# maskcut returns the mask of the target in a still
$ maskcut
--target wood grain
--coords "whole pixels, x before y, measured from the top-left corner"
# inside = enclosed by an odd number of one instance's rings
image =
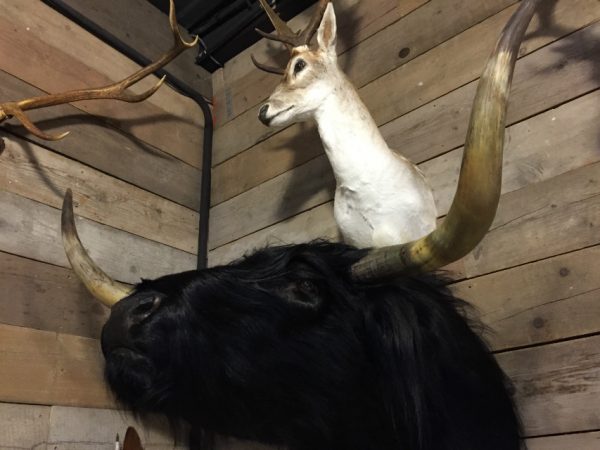
[[[41,2],[8,2],[4,7],[0,22],[0,27],[12,31],[0,37],[0,58],[3,62],[3,70],[47,92],[58,92],[80,88],[102,86],[124,78],[140,68],[136,64],[68,20]],[[201,149],[203,129],[203,116],[198,105],[166,86],[145,102],[131,104],[115,101],[96,101],[78,102],[73,105],[81,110],[106,117],[112,125],[196,167],[201,169]],[[133,87],[131,91],[138,92],[152,85],[156,78],[150,77]],[[33,59],[37,64],[30,64]]]
[[[114,408],[115,404],[103,381],[103,361],[98,340],[4,325],[0,325],[0,365],[3,369],[0,373],[0,401],[44,405],[65,405],[107,408]]]
[[[600,406],[600,335],[576,340],[525,349],[496,355],[499,362],[516,387],[516,396],[523,419],[526,436],[536,436],[550,434],[557,434],[598,429],[600,424],[598,413]]]
[[[479,245],[463,259],[467,277],[472,277],[583,248],[600,243],[600,234],[598,230],[600,223],[600,164],[596,163],[564,174],[543,182],[530,185],[518,191],[509,193],[503,196],[495,219],[490,230]]]
[[[330,174],[331,170],[325,157],[321,156],[291,171],[285,173],[212,208],[210,212],[210,223],[209,246],[210,250],[269,226],[305,210],[329,201],[333,196],[335,185],[334,181]]]
[[[0,291],[4,293],[4,301],[0,302],[0,323],[17,326],[93,338],[98,338],[109,311],[93,299],[84,286],[77,278],[70,269],[63,268],[0,252]]]
[[[48,435],[50,408],[46,406],[10,404],[6,403],[0,403],[0,439],[0,448],[8,450],[19,449],[46,450],[46,440]]]
[[[69,105],[61,105],[54,107],[31,111],[28,116],[43,129],[53,132],[70,131],[69,137],[57,142],[43,141],[31,135],[21,127],[3,123],[3,128],[33,141],[45,147],[100,170],[106,173],[192,209],[198,210],[200,192],[201,174],[199,170],[154,147],[136,139],[118,129],[111,126],[106,122]],[[5,72],[0,70],[0,98],[26,98],[42,95],[42,91]],[[6,140],[12,140],[11,136],[0,130],[0,136]]]
[[[363,88],[359,92],[377,123],[382,125],[420,107],[477,78],[500,30],[514,11],[512,7],[468,30],[400,68],[380,78]],[[216,205],[305,162],[324,152],[314,124],[299,124],[290,127],[214,168],[212,205]],[[530,52],[557,39],[575,29],[586,25],[599,17],[597,9],[591,9],[590,0],[582,0],[577,9],[572,9],[568,1],[558,2],[555,11],[561,32],[549,34],[547,39],[535,39],[523,47],[524,51]],[[544,66],[545,71],[525,72],[530,66],[520,68],[515,81],[530,86],[529,81],[535,75],[536,81],[549,83],[565,81],[551,74],[557,69],[563,68],[565,59],[563,43],[558,42],[553,49],[532,57],[538,66]],[[578,69],[587,75],[588,81],[579,91],[579,95],[593,89],[589,84],[597,86],[598,82],[591,69],[598,54],[598,27],[594,35],[579,38],[587,40],[587,64],[568,68],[565,72],[573,72]],[[528,108],[543,102],[542,108],[532,112],[536,113],[558,104],[551,101],[556,100],[560,103],[578,96],[567,89],[570,84],[557,84],[552,87],[562,86],[562,95],[552,95],[542,100],[533,101]],[[564,44],[579,54],[579,47],[572,38]],[[469,120],[465,116],[463,128],[455,131],[460,140],[464,139],[464,129]],[[402,146],[398,149],[407,156],[414,157],[415,152]],[[253,121],[255,127],[262,127],[256,120],[256,115]],[[435,66],[444,67],[444,70],[430,70]],[[530,96],[522,96],[522,104],[528,100]],[[534,22],[531,29],[536,30],[539,25]],[[436,156],[430,149],[428,157]],[[538,90],[538,96],[543,95],[544,90]],[[423,122],[431,123],[428,116]],[[471,111],[467,106],[466,115]],[[521,119],[529,116],[521,114]]]
[[[209,266],[214,266],[226,264],[254,251],[270,245],[278,245],[297,244],[317,239],[325,239],[333,241],[341,241],[341,235],[333,217],[333,202],[328,202],[252,234],[219,247],[209,252],[208,257]]]
[[[117,0],[107,0],[100,2],[93,0],[66,0],[65,3],[111,34],[150,59],[156,58],[160,48],[166,50],[172,42],[172,35],[166,24],[167,18],[164,13],[145,0],[129,0],[125,2]],[[210,73],[195,63],[197,52],[189,51],[184,53],[165,67],[167,71],[206,97],[212,97],[212,87],[210,81]],[[182,34],[186,40],[191,40],[189,35],[184,28],[180,27]]]
[[[475,3],[465,0],[431,0],[404,18],[383,29],[341,55],[339,59],[340,66],[347,74],[356,87],[360,88],[369,82],[396,68],[406,64],[445,41],[516,2],[512,0],[486,0]],[[220,120],[215,135],[215,164],[224,161],[280,130],[257,125],[258,103],[267,98],[279,80],[276,76],[266,76],[257,69],[246,76],[258,77],[263,74],[261,79],[255,79],[251,82],[238,81],[245,86],[252,86],[252,95],[256,96],[251,108],[226,126]],[[232,130],[243,130],[245,138],[231,139]],[[224,90],[237,90],[230,85],[233,78],[224,77]],[[409,48],[409,54],[402,59],[397,53],[404,48]],[[249,58],[242,53],[234,61],[243,61]],[[231,67],[234,62],[230,61],[227,66]]]
[[[600,93],[595,92],[508,128],[503,183],[503,192],[508,192],[593,162],[600,158],[597,148],[597,119],[600,115]],[[209,244],[211,250],[265,228],[332,199],[334,191],[334,182],[329,164],[324,154],[295,169],[286,172],[211,209],[211,230]],[[445,214],[454,193],[460,161],[460,149],[420,165],[432,186],[440,214]],[[561,148],[570,148],[570,152],[562,152]],[[586,116],[580,113],[585,110]]]
[[[495,350],[503,350],[516,347],[566,339],[600,332],[600,303],[598,299],[600,292],[600,265],[596,263],[600,258],[600,246],[585,249],[539,261],[457,283],[451,286],[454,294],[468,301],[477,308],[480,318],[491,330],[486,339]]]
[[[600,160],[600,153],[597,146],[598,131],[594,124],[600,117],[600,89],[560,107],[551,110],[508,128],[505,135],[506,146],[504,155],[502,192],[506,193],[515,191],[525,186],[542,181]],[[439,215],[445,215],[450,207],[456,189],[463,152],[462,148],[450,152],[420,165],[433,189]]]
[[[151,279],[162,275],[194,269],[196,261],[194,255],[85,219],[76,218],[77,227],[83,243],[99,266],[113,277],[123,282],[138,283],[142,277]],[[59,210],[8,192],[0,191],[0,207],[3,212],[0,222],[0,251],[64,267],[69,267],[64,251],[60,235],[60,214]]]
[[[600,54],[600,23],[595,23],[518,60],[515,70],[507,116],[507,124],[511,125],[592,91],[600,86],[596,62]],[[381,127],[381,131],[390,147],[397,149],[405,156],[416,162],[422,162],[464,144],[472,102],[476,92],[477,80],[462,87],[390,122]]]
[[[127,426],[134,426],[139,434],[145,449],[150,450],[185,450],[185,435],[179,437],[179,445],[175,446],[174,437],[165,418],[153,416],[138,419],[132,414],[124,411],[90,408],[55,406],[51,408],[48,438],[49,449],[58,450],[102,450],[114,448],[115,436],[118,432],[122,444]]]
[[[51,152],[39,146],[17,138],[6,141],[6,148],[0,160],[0,186],[4,190],[56,208],[61,208],[64,192],[70,187],[74,193],[74,200],[77,205],[77,214],[124,231],[192,253],[197,253],[198,221],[198,213],[136,187],[115,179],[94,169]]]

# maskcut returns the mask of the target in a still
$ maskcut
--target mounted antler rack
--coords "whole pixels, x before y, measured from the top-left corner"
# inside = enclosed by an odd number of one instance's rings
[[[49,134],[42,131],[26,116],[25,111],[35,109],[86,100],[109,99],[118,100],[133,103],[140,102],[148,98],[156,92],[165,81],[165,77],[161,78],[153,87],[140,94],[131,94],[126,92],[127,89],[166,65],[184,51],[195,46],[198,41],[198,36],[192,42],[186,42],[181,35],[177,23],[174,0],[170,0],[169,20],[174,39],[174,45],[156,61],[122,80],[104,87],[68,91],[63,93],[52,94],[30,98],[15,102],[0,103],[0,123],[14,117],[32,134],[44,140],[55,141],[64,138],[69,132],[57,134]]]
[[[260,35],[267,39],[284,43],[291,53],[293,48],[308,45],[316,32],[320,24],[327,5],[330,0],[319,0],[312,17],[305,29],[294,33],[269,5],[266,0],[259,0],[275,29],[276,34],[267,33],[259,29],[255,29]],[[252,62],[260,69],[267,72],[282,75],[286,72],[283,68],[266,65],[259,62],[251,55]]]

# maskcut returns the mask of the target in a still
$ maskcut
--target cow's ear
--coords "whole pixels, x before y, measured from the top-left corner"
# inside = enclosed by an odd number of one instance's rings
[[[318,311],[323,304],[323,291],[318,282],[310,279],[304,279],[292,280],[283,290],[283,296],[291,305],[308,310]]]

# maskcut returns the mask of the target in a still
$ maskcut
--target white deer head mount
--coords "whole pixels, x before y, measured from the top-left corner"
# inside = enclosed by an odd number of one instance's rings
[[[285,69],[276,68],[259,63],[253,58],[254,63],[261,69],[269,72],[283,75],[281,82],[265,104],[260,109],[259,118],[266,126],[283,126],[298,121],[307,120],[315,116],[317,109],[324,103],[326,98],[346,83],[345,75],[340,71],[337,63],[336,42],[337,28],[333,5],[328,1],[320,1],[308,26],[302,32],[294,33],[279,18],[264,0],[260,0],[276,28],[278,35],[273,35],[259,32],[269,39],[285,43],[290,51],[290,59]],[[317,48],[311,48],[310,41],[316,31],[317,37]],[[272,17],[277,17],[275,22]]]
[[[261,34],[269,39],[285,43],[290,53],[290,60],[284,70],[260,64],[253,58],[256,65],[263,70],[283,75],[281,81],[267,101],[260,107],[259,118],[266,126],[285,126],[297,121],[316,120],[325,151],[332,165],[337,183],[334,207],[335,218],[346,242],[361,247],[392,245],[420,238],[436,227],[436,209],[432,193],[422,174],[411,162],[389,149],[378,128],[353,86],[338,66],[336,47],[336,18],[333,5],[327,1],[320,1],[307,28],[295,34],[285,25],[264,0],[260,0],[276,28],[277,35]],[[318,45],[310,47],[310,39],[316,32]]]

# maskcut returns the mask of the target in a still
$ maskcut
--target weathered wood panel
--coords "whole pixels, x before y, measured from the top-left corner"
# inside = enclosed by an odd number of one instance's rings
[[[187,450],[185,433],[177,437],[177,445],[175,445],[175,439],[166,420],[158,417],[149,417],[142,420],[124,411],[91,408],[84,408],[57,406],[47,406],[0,403],[0,449],[7,450],[27,449],[34,450],[105,450],[115,449],[115,438],[118,433],[122,444],[127,426],[134,426],[140,435],[145,449],[152,450]],[[246,448],[239,446],[239,450]]]
[[[140,423],[139,420],[121,411],[56,406],[56,407],[0,403],[0,428],[4,432],[0,436],[0,448],[6,449],[25,448],[36,450],[45,450],[47,440],[52,449],[95,450],[105,450],[113,447],[116,432],[122,437],[127,426],[135,426],[139,432],[146,449],[173,449],[173,442],[165,423],[148,422]],[[527,439],[528,450],[596,450],[600,444],[600,432],[591,432]],[[217,442],[216,450],[273,450],[273,447],[221,437]],[[177,450],[187,448],[178,445]]]
[[[301,212],[331,200],[335,189],[335,183],[331,174],[331,169],[325,156],[321,156],[293,170],[283,174],[210,209],[210,222],[209,249],[213,249],[267,227]]]
[[[217,108],[215,114],[218,127],[253,106],[266,97],[278,81],[277,77],[257,70],[251,61],[250,55],[254,54],[261,61],[274,60],[283,65],[287,62],[288,55],[281,45],[261,40],[225,64],[223,75],[226,85],[226,90],[214,90]],[[338,53],[342,53],[424,4],[427,0],[407,0],[400,2],[392,0],[372,0],[368,2],[356,0],[337,0],[335,5],[338,22]],[[312,6],[289,22],[291,29],[300,29],[307,24],[316,6]]]
[[[600,117],[600,90],[508,128],[505,137],[507,144],[504,156],[502,192],[507,193],[517,190],[529,184],[536,183],[595,162],[600,159],[597,142],[598,135],[597,122]],[[463,152],[462,148],[448,153],[420,165],[433,189],[439,215],[445,214],[449,209],[456,189]]]
[[[3,369],[0,373],[0,401],[9,402],[48,405],[65,405],[107,408],[114,408],[114,402],[103,380],[103,361],[98,340],[4,325],[0,325],[0,365]]]
[[[566,435],[535,438],[527,440],[528,450],[597,450],[600,446],[600,432],[591,432],[589,433],[581,433]]]
[[[114,449],[116,436],[118,432],[122,445],[125,432],[128,426],[134,426],[139,434],[145,449],[150,450],[185,450],[185,436],[180,438],[178,447],[176,446],[168,423],[164,418],[152,417],[141,420],[128,413],[122,411],[101,409],[54,406],[51,410],[50,415],[48,439],[48,447],[54,450],[103,450]]]
[[[560,340],[600,332],[600,263],[600,247],[597,246],[546,259],[503,271],[457,283],[451,286],[454,294],[468,301],[476,307],[482,321],[491,328],[491,332],[487,337],[488,342],[497,350]]]
[[[530,185],[519,191],[507,194],[503,197],[495,219],[490,230],[481,243],[469,254],[463,260],[467,277],[472,277],[583,248],[600,243],[600,164],[596,163],[540,183]]]
[[[3,300],[0,304],[0,323],[42,330],[95,338],[100,336],[101,329],[110,311],[95,301],[71,270],[0,252],[0,292],[4,293]]]
[[[348,74],[352,82],[359,88],[389,71],[409,62],[440,44],[515,2],[514,0],[485,0],[475,4],[467,0],[432,0],[404,18],[375,34],[339,57],[340,65]],[[272,134],[278,133],[277,129],[256,126],[258,110],[256,104],[267,98],[278,81],[277,77],[273,75],[263,80],[255,80],[252,84],[252,94],[256,97],[253,103],[255,107],[242,114],[225,127],[220,121],[215,134],[215,164],[231,157]],[[227,140],[231,130],[243,130],[246,137],[239,140]],[[397,53],[404,48],[409,48],[409,54],[402,59]],[[254,68],[255,73],[249,73],[248,76],[258,77],[261,72]],[[232,83],[231,78],[224,78],[223,82]],[[226,84],[225,89],[234,89]],[[226,66],[232,67],[231,60]],[[236,60],[245,58],[241,55]]]
[[[0,160],[0,186],[4,190],[57,208],[61,207],[64,193],[68,188],[72,188],[78,215],[191,253],[197,252],[198,220],[198,213],[136,187],[115,179],[94,169],[61,156],[21,139],[14,138],[6,141],[6,148]]]
[[[164,13],[145,0],[129,0],[125,2],[118,0],[105,0],[101,2],[94,0],[66,0],[65,3],[131,47],[150,59],[155,58],[159,49],[166,49],[172,44],[172,35],[165,23],[167,19]],[[208,98],[212,96],[212,87],[210,81],[210,74],[203,68],[195,64],[196,52],[190,51],[184,53],[165,67],[167,71]],[[190,40],[189,34],[184,28],[179,27],[185,39]]]
[[[3,127],[50,149],[105,172],[130,183],[192,209],[198,210],[200,192],[201,174],[199,170],[154,147],[136,139],[111,126],[107,122],[68,105],[60,105],[54,107],[31,111],[28,115],[34,122],[47,131],[56,132],[70,131],[69,137],[57,142],[43,141],[29,134],[22,127],[4,123]],[[42,95],[42,91],[0,70],[0,99],[27,98]],[[0,130],[0,137],[11,141],[11,136]]]
[[[48,431],[50,408],[45,406],[23,405],[0,403],[0,449],[7,450],[19,449],[46,450],[46,440],[48,435]]]
[[[523,419],[526,436],[534,436],[600,429],[600,419],[598,412],[600,405],[600,335],[576,340],[537,347],[496,355],[497,359],[516,387],[516,396]]]
[[[310,241],[318,238],[336,241],[341,240],[341,235],[333,217],[333,202],[326,203],[252,234],[219,247],[209,252],[208,258],[209,266],[213,266],[225,264],[257,249],[272,245],[296,244]]]
[[[132,283],[139,282],[141,277],[152,278],[167,274],[195,268],[195,256],[191,254],[85,219],[77,218],[77,225],[82,241],[92,257],[103,269],[113,277],[122,281]],[[7,192],[0,192],[0,207],[3,212],[0,222],[0,250],[32,259],[64,267],[69,267],[64,251],[60,234],[60,214],[59,210]]]
[[[59,92],[71,89],[102,86],[121,79],[138,70],[139,66],[72,23],[41,2],[7,2],[4,6],[0,24],[3,29],[12,30],[0,37],[0,58],[3,62],[3,70],[47,92]],[[199,107],[192,100],[178,94],[165,85],[153,96],[145,102],[134,104],[115,101],[91,101],[74,103],[75,107],[84,111],[104,116],[115,126],[125,132],[157,147],[196,167],[201,168],[201,152],[203,117]],[[131,88],[135,92],[140,92],[157,81],[154,76]],[[33,59],[37,64],[30,64]],[[81,59],[85,54],[85,62]]]
[[[425,104],[477,78],[501,29],[515,9],[509,8],[441,45],[393,72],[376,80],[359,91],[377,123],[384,124]],[[299,124],[290,127],[252,148],[214,168],[212,205],[216,205],[305,162],[324,152],[314,124]],[[591,8],[591,0],[582,0],[581,9],[573,9],[567,1],[557,3],[555,14],[562,32],[549,34],[547,40],[538,40],[523,47],[524,51],[530,52],[568,33],[574,28],[585,26],[599,17],[598,11]],[[545,70],[538,74],[536,82],[564,81],[553,78],[552,73],[564,58],[561,44],[557,43],[552,51],[545,51],[539,56],[532,56],[537,65],[545,64]],[[592,62],[598,53],[597,36],[599,32],[596,28],[596,37],[588,36],[588,61],[587,66],[571,67],[566,71],[585,70],[590,80],[577,92],[584,93],[598,85],[598,78],[590,75]],[[575,97],[577,93],[571,93],[565,84],[555,84],[553,88],[562,87],[557,99],[550,96],[537,102],[543,103],[536,113],[558,104],[551,101],[556,100],[561,103]],[[515,82],[531,86],[532,72],[524,72],[528,67],[519,68]],[[402,147],[401,151],[412,157],[415,153]],[[264,128],[254,116],[254,127]],[[523,96],[521,105],[526,103],[530,96]],[[431,67],[442,67],[444,70],[431,70]],[[538,96],[545,92],[538,89]],[[463,128],[469,121],[465,118]],[[459,136],[464,140],[464,131]],[[571,41],[564,44],[570,47]]]
[[[595,23],[562,39],[518,60],[515,70],[507,116],[507,124],[511,125],[592,91],[600,86],[600,79],[597,75],[597,61],[600,56],[600,23]],[[388,123],[381,127],[381,131],[390,147],[397,149],[405,156],[417,163],[424,161],[464,144],[470,112],[476,89],[477,80],[458,89]]]
[[[596,92],[508,128],[503,181],[503,192],[508,192],[524,186],[531,182],[540,181],[564,172],[598,160],[600,154],[597,150],[597,120],[600,115],[600,92]],[[211,232],[208,246],[213,249],[333,199],[335,185],[326,156],[322,155],[295,169],[289,171],[211,209]],[[454,193],[462,150],[457,150],[421,165],[434,190],[439,214],[445,214]],[[570,148],[570,152],[561,152],[560,148]],[[587,114],[581,115],[583,109]]]

